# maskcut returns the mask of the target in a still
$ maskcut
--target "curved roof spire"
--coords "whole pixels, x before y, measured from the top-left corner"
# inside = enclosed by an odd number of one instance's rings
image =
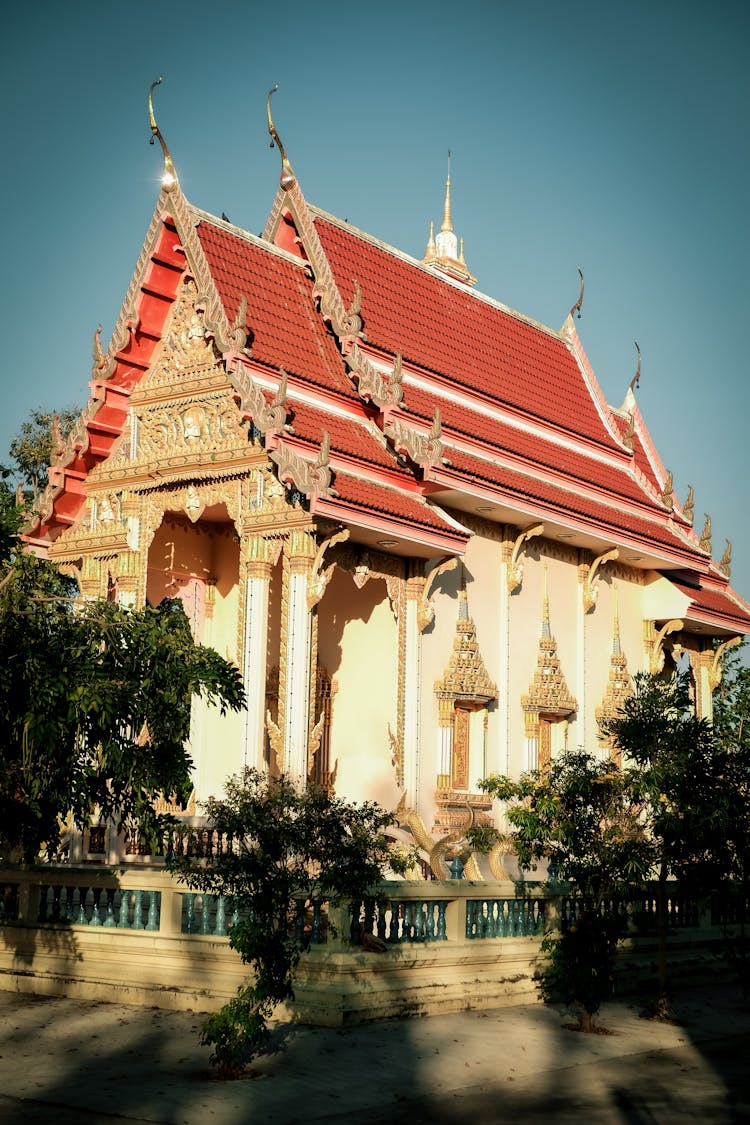
[[[637,353],[637,369],[629,385],[629,391],[632,393],[639,387],[641,375],[641,350],[637,341],[634,342]]]
[[[149,143],[153,144],[157,138],[162,150],[164,161],[164,167],[161,179],[162,186],[165,191],[170,191],[176,186],[178,182],[172,159],[165,141],[156,122],[153,106],[153,91],[156,86],[162,83],[164,77],[160,76],[157,80],[150,85],[148,96],[149,121],[152,135]]]
[[[281,156],[282,164],[280,179],[280,184],[283,189],[288,189],[297,180],[283,145],[279,137],[271,115],[271,96],[280,88],[276,83],[273,88],[269,92],[267,98],[267,108],[268,130],[271,137],[271,147],[276,146],[279,150]]]

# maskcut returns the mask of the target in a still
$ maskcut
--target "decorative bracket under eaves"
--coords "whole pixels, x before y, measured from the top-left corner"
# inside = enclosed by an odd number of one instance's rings
[[[247,367],[239,361],[234,370],[235,396],[243,416],[251,418],[254,426],[264,437],[267,448],[274,446],[282,433],[289,432],[291,427],[286,423],[287,411],[287,372],[280,368],[280,382],[274,398],[268,403],[261,389],[253,379]]]
[[[668,635],[683,629],[685,623],[680,619],[670,619],[658,631],[654,621],[644,621],[644,631],[646,648],[648,653],[650,675],[659,675],[663,670],[665,661],[664,642]]]
[[[371,401],[381,410],[386,408],[399,406],[403,400],[402,377],[402,363],[400,354],[395,357],[392,371],[387,381],[384,377],[363,353],[356,341],[350,350],[344,357],[347,366],[356,380],[359,395],[366,401]]]
[[[735,636],[725,641],[718,646],[713,655],[713,660],[708,673],[710,690],[715,691],[721,683],[723,672],[723,664],[728,651],[742,643],[743,638],[740,636]]]
[[[443,456],[443,444],[441,440],[442,428],[440,410],[436,408],[430,431],[425,435],[400,421],[393,419],[386,424],[384,431],[391,440],[396,453],[407,455],[411,461],[425,469],[429,469],[440,463]]]
[[[293,485],[301,493],[309,498],[331,495],[331,487],[332,475],[329,463],[330,459],[330,441],[328,433],[324,433],[323,439],[317,459],[313,464],[293,451],[283,440],[279,439],[277,448],[270,453],[270,458],[277,465],[279,481],[288,486]]]
[[[619,552],[617,548],[613,548],[595,558],[589,567],[584,579],[582,592],[584,613],[588,613],[594,609],[598,598],[599,570],[608,562],[619,559]]]
[[[508,593],[512,593],[521,585],[523,574],[523,561],[521,557],[521,550],[527,541],[544,533],[545,527],[544,523],[539,523],[521,532],[517,537],[513,545],[508,559],[507,580]]]

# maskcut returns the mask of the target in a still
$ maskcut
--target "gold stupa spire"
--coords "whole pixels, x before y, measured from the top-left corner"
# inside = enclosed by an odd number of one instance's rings
[[[434,236],[434,224],[430,223],[430,235],[425,256],[422,261],[450,277],[467,285],[473,285],[477,279],[470,274],[466,265],[462,239],[460,244],[453,227],[451,205],[451,153],[449,149],[448,156],[448,172],[446,183],[442,224],[438,235]]]
[[[448,173],[446,183],[446,188],[443,215],[443,219],[441,231],[446,232],[452,232],[453,230],[451,211],[451,186],[450,169],[451,153],[449,149],[448,154]]]

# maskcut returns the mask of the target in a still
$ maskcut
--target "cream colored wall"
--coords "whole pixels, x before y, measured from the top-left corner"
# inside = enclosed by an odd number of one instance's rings
[[[547,572],[551,630],[567,687],[579,706],[565,730],[564,723],[553,726],[553,753],[581,748],[596,754],[600,749],[595,709],[601,706],[607,686],[613,642],[616,585],[622,647],[632,676],[645,667],[643,636],[644,603],[655,595],[625,567],[608,565],[600,570],[596,608],[584,615],[578,552],[548,543],[544,538],[530,540],[524,547],[522,585],[504,600],[502,584],[506,581],[499,540],[476,536],[469,543],[465,560],[469,612],[475,622],[480,649],[489,674],[498,687],[499,701],[489,709],[485,771],[517,775],[526,768],[525,726],[521,698],[529,692],[536,668],[542,629],[545,567]],[[420,809],[429,816],[433,807],[436,772],[438,713],[433,684],[443,676],[452,651],[461,578],[460,567],[439,579],[434,595],[435,621],[423,634],[420,767]],[[504,676],[503,649],[508,644],[507,680]],[[475,757],[472,752],[472,788],[476,783]],[[507,601],[507,641],[503,601]]]
[[[238,654],[239,576],[239,543],[232,524],[222,523],[191,524],[171,521],[162,524],[155,534],[149,553],[147,599],[152,605],[174,594],[170,571],[213,581],[213,615],[205,617],[197,640],[216,649],[224,658],[237,662]],[[189,749],[194,761],[193,777],[198,801],[223,794],[226,778],[241,769],[243,715],[232,713],[222,716],[219,709],[196,697],[193,701]]]
[[[242,769],[242,741],[244,718],[242,713],[221,715],[219,708],[209,706],[200,700],[196,706],[196,722],[201,734],[200,754],[197,758],[197,771],[196,786],[199,797],[223,794],[226,778]],[[221,655],[234,663],[238,663],[239,567],[239,541],[227,524],[221,532],[211,537],[211,572],[216,580],[213,615],[206,623],[204,643],[214,648]]]
[[[442,679],[452,651],[459,606],[459,594],[461,578],[460,562],[457,567],[441,575],[436,581],[431,597],[434,608],[434,619],[422,634],[422,645],[420,709],[420,733],[417,805],[426,823],[430,824],[433,813],[437,773],[438,704],[434,691],[435,682]]]
[[[384,580],[372,579],[359,591],[348,572],[337,569],[318,608],[318,657],[320,666],[325,667],[338,686],[333,705],[331,752],[331,768],[338,759],[336,790],[339,796],[358,801],[373,799],[388,809],[396,807],[399,797],[388,737],[388,726],[397,731],[398,635]]]

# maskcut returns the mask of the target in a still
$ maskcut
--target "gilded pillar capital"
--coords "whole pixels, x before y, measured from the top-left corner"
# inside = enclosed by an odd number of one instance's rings
[[[293,573],[304,573],[312,567],[318,548],[315,538],[310,532],[297,529],[292,529],[284,543],[284,555],[295,568]]]

